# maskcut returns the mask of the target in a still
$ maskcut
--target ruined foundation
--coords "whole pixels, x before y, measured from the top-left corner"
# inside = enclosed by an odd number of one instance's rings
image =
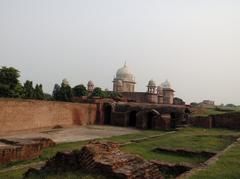
[[[42,150],[45,148],[50,147],[55,145],[55,144],[51,139],[41,138],[34,138],[32,139],[0,139],[0,164],[6,164],[13,161],[24,160],[28,160],[33,159],[38,157],[42,154]]]
[[[123,153],[119,148],[119,144],[114,143],[106,142],[91,141],[79,151],[68,152],[66,153],[59,153],[54,157],[47,162],[46,165],[39,170],[30,169],[25,175],[25,179],[32,175],[36,175],[47,172],[56,172],[71,171],[84,170],[89,172],[93,172],[100,173],[107,176],[115,178],[126,179],[162,179],[163,177],[159,170],[157,165],[151,162],[146,161],[140,157],[130,154]]]

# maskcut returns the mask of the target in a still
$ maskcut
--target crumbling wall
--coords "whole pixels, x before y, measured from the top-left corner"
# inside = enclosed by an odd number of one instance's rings
[[[188,122],[194,126],[198,127],[211,128],[221,128],[236,129],[240,129],[240,112],[236,112],[234,113],[228,113],[215,115],[211,115],[206,117],[194,117],[190,118]]]
[[[212,118],[210,117],[202,117],[198,116],[200,117],[194,117],[190,118],[188,122],[192,125],[196,127],[211,128],[213,127],[212,122]]]
[[[240,129],[240,112],[236,112],[234,113],[228,113],[217,115],[212,115],[211,117],[213,120],[213,122],[214,126],[212,127],[221,128],[236,129]]]
[[[106,142],[91,141],[90,143],[83,147],[80,151],[76,151],[64,153],[59,153],[54,157],[47,162],[40,170],[35,170],[31,169],[25,174],[25,178],[31,177],[31,175],[36,175],[40,176],[42,173],[55,172],[69,171],[84,170],[90,172],[90,173],[97,172],[109,177],[124,179],[138,179],[142,178],[147,179],[163,179],[162,175],[158,168],[158,166],[153,163],[146,161],[140,157],[132,154],[128,154],[123,152],[119,150],[119,144],[114,143]]]
[[[58,125],[81,125],[94,124],[96,120],[96,116],[97,106],[94,104],[67,103],[65,102],[43,101],[33,100],[27,100],[5,99],[0,99],[0,136],[12,131],[26,130],[38,128],[51,127]]]
[[[37,138],[33,139],[7,139],[9,140],[4,139],[0,139],[0,162],[1,164],[5,164],[11,162],[11,161],[24,160],[28,160],[33,159],[38,157],[42,154],[42,150],[45,148],[50,147],[55,145],[55,144],[52,140],[44,138]]]

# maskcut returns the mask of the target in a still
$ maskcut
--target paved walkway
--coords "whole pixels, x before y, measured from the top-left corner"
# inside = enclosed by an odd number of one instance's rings
[[[74,126],[66,128],[54,129],[44,129],[33,132],[34,131],[24,132],[20,132],[6,136],[1,136],[0,138],[7,138],[5,139],[17,138],[22,139],[40,137],[44,137],[52,139],[54,142],[59,143],[70,142],[74,142],[88,140],[94,139],[103,138],[128,134],[134,133],[139,131],[139,130],[131,128],[121,127],[108,126],[104,125],[105,126],[96,125],[93,125],[89,126]]]

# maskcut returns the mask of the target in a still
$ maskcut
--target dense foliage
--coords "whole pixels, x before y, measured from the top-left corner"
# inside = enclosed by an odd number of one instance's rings
[[[33,82],[28,80],[25,82],[23,86],[22,85],[19,81],[20,73],[18,70],[12,67],[2,67],[0,70],[0,97],[18,98],[33,99],[37,99],[41,100],[44,99],[44,95],[43,91],[42,86],[41,84],[36,84],[35,89],[33,86]]]
[[[21,97],[23,94],[23,90],[18,78],[20,77],[20,74],[18,70],[12,67],[3,67],[1,68],[0,69],[0,97]]]
[[[53,92],[53,98],[58,101],[64,101],[68,102],[72,101],[73,95],[72,88],[70,86],[63,83],[62,83],[60,87],[58,84],[55,84]]]
[[[86,96],[87,96],[88,92],[85,86],[83,85],[78,85],[74,87],[73,90],[73,95],[77,97]]]

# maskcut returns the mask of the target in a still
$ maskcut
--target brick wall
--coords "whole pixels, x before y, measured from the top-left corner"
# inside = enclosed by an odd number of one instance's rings
[[[211,128],[213,127],[212,122],[212,118],[210,117],[202,117],[198,116],[200,117],[194,117],[189,120],[189,123],[193,125],[193,126],[207,128]]]
[[[213,115],[212,117],[213,121],[213,125],[215,125],[212,127],[221,128],[236,129],[240,129],[240,112],[236,112],[234,113],[228,113],[217,115]]]
[[[0,135],[8,132],[22,130],[27,130],[31,129],[49,127],[53,127],[57,125],[81,125],[94,124],[96,120],[96,116],[97,106],[94,104],[87,104],[73,103],[59,102],[47,101],[27,100],[4,99],[0,99]]]

